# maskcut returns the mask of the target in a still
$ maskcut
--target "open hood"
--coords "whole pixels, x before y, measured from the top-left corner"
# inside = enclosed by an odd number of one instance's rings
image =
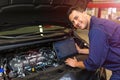
[[[81,6],[85,6],[84,1],[86,4],[87,0],[1,0],[0,3],[0,30],[2,30],[6,28],[10,28],[12,26],[27,25],[42,24],[40,23],[45,24],[49,24],[64,25],[64,26],[68,25],[68,21],[67,14],[66,14],[68,10],[70,7],[70,6],[74,5],[78,5],[82,3],[83,5]]]

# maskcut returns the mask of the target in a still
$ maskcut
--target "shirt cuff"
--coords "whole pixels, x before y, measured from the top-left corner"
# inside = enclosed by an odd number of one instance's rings
[[[94,65],[89,64],[87,59],[83,62],[85,66],[85,68],[89,71],[94,71],[99,67],[97,67]]]

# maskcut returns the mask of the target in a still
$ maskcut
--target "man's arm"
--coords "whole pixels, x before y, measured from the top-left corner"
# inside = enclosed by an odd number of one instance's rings
[[[109,48],[108,37],[104,31],[99,28],[94,28],[89,31],[89,34],[90,38],[89,36],[90,45],[89,49],[90,49],[88,58],[85,60],[84,59],[84,64],[87,69],[90,70],[95,70],[100,67],[103,66],[103,65],[105,61],[108,56],[109,52]]]

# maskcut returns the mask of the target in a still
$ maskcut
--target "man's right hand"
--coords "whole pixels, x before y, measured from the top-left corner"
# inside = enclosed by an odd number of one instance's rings
[[[76,48],[78,52],[78,53],[83,54],[89,54],[89,49],[81,49],[77,44],[76,42],[75,44]]]

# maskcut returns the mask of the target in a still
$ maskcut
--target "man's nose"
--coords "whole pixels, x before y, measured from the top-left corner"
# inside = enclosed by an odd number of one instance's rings
[[[74,26],[77,27],[78,25],[78,21],[76,19],[74,22]]]
[[[77,25],[77,21],[75,19],[74,21],[74,26],[76,26]]]

